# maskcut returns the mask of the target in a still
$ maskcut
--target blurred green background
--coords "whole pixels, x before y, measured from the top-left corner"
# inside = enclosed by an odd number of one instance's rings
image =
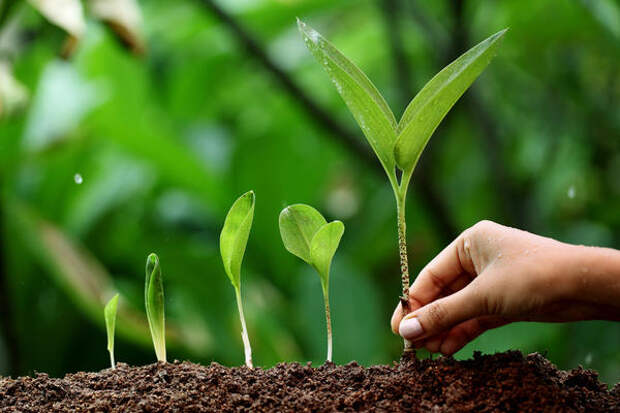
[[[321,362],[325,356],[324,317],[318,276],[283,248],[277,227],[278,212],[289,203],[304,202],[319,208],[328,219],[341,219],[347,228],[333,267],[331,292],[335,362],[359,361],[364,364],[389,363],[399,357],[402,342],[389,331],[388,322],[399,293],[395,203],[386,178],[329,79],[305,48],[294,22],[297,15],[318,29],[370,76],[399,117],[409,100],[442,66],[487,36],[505,27],[511,27],[497,58],[449,114],[435,134],[415,173],[407,208],[411,267],[415,273],[461,231],[484,218],[574,243],[620,248],[620,5],[614,0],[552,1],[526,0],[495,1],[325,0],[132,1],[83,1],[60,17],[54,1],[33,2],[5,0],[0,3],[0,155],[1,215],[0,374],[13,375],[44,371],[54,375],[80,370],[98,370],[108,367],[102,305],[116,290],[121,293],[116,360],[137,364],[155,361],[145,324],[142,297],[145,258],[149,252],[158,252],[164,273],[168,322],[171,328],[168,357],[238,366],[244,362],[234,295],[220,261],[218,239],[225,212],[237,196],[252,188],[257,196],[255,218],[242,271],[244,300],[256,364],[264,366],[291,360]],[[565,370],[581,365],[598,370],[607,383],[620,381],[620,323],[585,322],[570,324],[514,324],[483,335],[456,355],[463,359],[476,350],[491,352],[512,349],[543,352]]]

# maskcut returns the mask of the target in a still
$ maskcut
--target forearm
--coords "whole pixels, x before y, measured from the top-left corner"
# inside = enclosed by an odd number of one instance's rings
[[[571,286],[571,293],[574,300],[591,304],[601,308],[600,318],[620,320],[620,251],[609,248],[578,246],[571,245],[566,249],[567,259],[565,268],[567,281]]]

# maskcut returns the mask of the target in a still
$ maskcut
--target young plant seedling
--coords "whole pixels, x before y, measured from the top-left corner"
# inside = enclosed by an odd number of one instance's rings
[[[331,319],[329,303],[329,279],[331,262],[339,244],[344,231],[344,226],[342,222],[338,221],[327,223],[323,216],[315,209],[305,204],[295,204],[284,209],[279,216],[279,226],[282,239],[286,249],[312,266],[319,275],[323,292],[326,318],[327,336],[327,361],[332,361],[332,336]]]
[[[333,82],[378,158],[387,175],[396,199],[402,294],[401,301],[404,311],[408,312],[408,294],[410,279],[409,275],[406,236],[405,199],[412,174],[422,152],[436,128],[454,104],[486,67],[494,56],[507,29],[501,31],[489,37],[469,50],[447,66],[431,79],[410,102],[398,123],[385,100],[367,76],[321,35],[303,22],[298,19],[298,26],[307,47],[318,62],[322,65]],[[405,350],[411,349],[405,341]]]
[[[104,308],[104,316],[106,328],[107,336],[107,349],[109,353],[110,358],[111,368],[115,369],[114,344],[114,339],[117,309],[119,294],[115,294],[107,303]]]
[[[158,361],[166,362],[165,326],[163,282],[159,260],[157,254],[151,253],[147,258],[146,264],[145,293],[145,304],[147,317],[150,331]]]
[[[241,281],[240,276],[241,266],[253,220],[255,200],[255,196],[253,191],[249,191],[238,198],[231,207],[226,217],[220,236],[220,250],[225,271],[229,279],[235,290],[236,298],[242,330],[242,338],[244,346],[245,356],[245,363],[247,367],[253,368],[251,347],[247,330],[243,309],[241,295]]]

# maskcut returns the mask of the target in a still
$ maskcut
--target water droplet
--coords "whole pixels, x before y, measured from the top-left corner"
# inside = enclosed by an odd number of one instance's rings
[[[317,31],[313,30],[309,31],[309,37],[311,41],[315,44],[318,44],[320,37],[319,33]]]
[[[574,185],[571,185],[568,190],[567,193],[567,195],[569,199],[573,199],[575,197],[576,193],[576,191]]]
[[[77,173],[74,176],[74,182],[79,185],[83,183],[83,178],[81,174]]]

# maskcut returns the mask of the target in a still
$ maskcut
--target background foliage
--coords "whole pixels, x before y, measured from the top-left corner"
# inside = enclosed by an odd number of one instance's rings
[[[257,196],[254,224],[243,265],[245,307],[256,364],[265,366],[292,360],[321,362],[324,355],[324,323],[319,279],[303,262],[284,251],[276,222],[282,207],[299,201],[318,207],[329,220],[341,219],[347,228],[331,274],[335,362],[388,363],[398,357],[403,341],[392,335],[387,324],[399,292],[396,222],[392,195],[378,164],[329,80],[304,47],[294,21],[297,15],[318,29],[370,76],[399,117],[410,98],[434,73],[467,48],[504,27],[511,27],[497,58],[449,114],[424,153],[413,178],[408,220],[411,268],[414,274],[459,232],[485,218],[574,243],[620,248],[620,7],[612,0],[555,1],[519,0],[501,1],[325,0],[141,1],[142,22],[133,19],[118,36],[92,2],[85,4],[86,25],[77,43],[26,1],[0,2],[0,98],[3,102],[0,129],[1,224],[0,373],[13,375],[44,371],[55,374],[108,367],[102,305],[118,290],[120,294],[116,360],[144,364],[155,360],[144,319],[143,284],[145,256],[154,250],[160,256],[166,292],[170,358],[241,365],[243,358],[235,300],[218,254],[218,236],[227,209],[241,193],[253,188]],[[526,351],[543,351],[563,369],[582,365],[597,369],[608,383],[620,381],[620,324],[605,321],[568,324],[514,324],[483,335],[456,355],[467,358],[475,349],[489,352],[514,348]]]

